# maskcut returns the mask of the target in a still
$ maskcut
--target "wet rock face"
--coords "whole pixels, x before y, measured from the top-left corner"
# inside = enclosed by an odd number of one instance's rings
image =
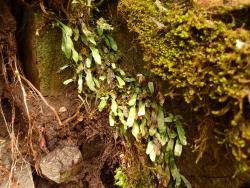
[[[82,155],[80,151],[77,147],[67,146],[61,149],[56,149],[48,154],[46,156],[41,159],[40,166],[42,174],[48,178],[49,179],[59,184],[62,183],[71,181],[81,170],[83,166],[83,160]]]

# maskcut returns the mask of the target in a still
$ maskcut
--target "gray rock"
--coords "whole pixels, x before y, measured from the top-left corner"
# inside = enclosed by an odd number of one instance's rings
[[[28,164],[26,164],[21,167],[17,166],[14,171],[14,174],[12,182],[11,182],[8,180],[7,180],[0,185],[0,188],[31,188],[35,188],[34,182],[33,179],[31,170],[31,166]]]
[[[78,174],[81,170],[83,166],[83,160],[82,155],[80,151],[77,147],[73,147],[67,146],[61,149],[56,149],[51,152],[44,157],[42,159],[40,163],[40,168],[43,175],[49,179],[59,184],[62,183],[71,181],[74,176]]]
[[[16,165],[14,168],[13,172],[13,176],[12,181],[9,181],[9,174],[11,166],[12,160],[11,162],[11,157],[10,142],[6,140],[0,138],[0,164],[2,165],[1,167],[7,170],[7,173],[1,174],[0,172],[0,174],[4,176],[5,177],[2,177],[0,184],[0,188],[35,188],[33,180],[31,168],[30,164],[26,164],[22,165],[18,163]]]

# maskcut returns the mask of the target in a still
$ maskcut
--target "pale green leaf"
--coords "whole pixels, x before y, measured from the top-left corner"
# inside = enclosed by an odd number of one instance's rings
[[[166,132],[166,129],[164,117],[164,113],[162,107],[159,107],[157,117],[157,122],[158,128],[160,133],[162,133]]]
[[[58,73],[62,72],[64,70],[69,67],[69,64],[67,64],[59,68],[60,69],[56,72]]]
[[[144,116],[145,114],[145,102],[141,101],[139,101],[139,105],[138,116]]]
[[[136,80],[133,78],[125,78],[124,80],[127,82],[134,82]]]
[[[117,68],[115,63],[111,63],[111,65],[112,69],[116,69]]]
[[[110,111],[109,116],[109,123],[111,127],[112,125],[112,128],[115,124],[115,117],[112,111]]]
[[[139,141],[140,129],[137,121],[135,121],[132,128],[132,135],[137,139],[135,140]]]
[[[118,106],[116,101],[115,98],[112,98],[111,109],[111,110],[116,117],[117,113]]]
[[[154,92],[154,86],[153,82],[148,82],[148,87],[151,94],[155,93]]]
[[[124,71],[122,69],[118,68],[117,67],[117,71],[123,76],[125,76],[126,75]]]
[[[152,126],[149,130],[149,134],[150,136],[154,136],[156,134],[157,130],[156,128],[152,128]]]
[[[81,73],[78,77],[78,93],[81,93],[83,89],[83,80],[82,75]]]
[[[57,20],[59,24],[60,24],[64,34],[70,37],[71,37],[73,33],[72,29],[68,26]]]
[[[106,107],[108,99],[109,99],[109,96],[105,96],[107,97],[101,97],[101,101],[98,106],[98,109],[100,112]]]
[[[101,37],[103,34],[103,29],[99,27],[97,27],[97,32]]]
[[[141,123],[140,126],[140,130],[142,137],[145,137],[146,135],[146,125],[147,121],[146,118],[144,118]]]
[[[184,183],[186,187],[187,188],[192,188],[192,186],[190,182],[182,175],[181,174],[181,178]]]
[[[149,156],[152,162],[154,162],[156,158],[156,154],[154,150],[153,152],[150,153]]]
[[[100,84],[98,80],[98,78],[97,80],[94,76],[93,78],[94,82],[97,88],[100,88]]]
[[[74,37],[74,41],[78,41],[79,37],[79,30],[76,28],[73,29]]]
[[[80,62],[77,67],[76,72],[77,74],[81,74],[84,69],[84,66],[82,62]]]
[[[156,157],[155,148],[154,150],[155,145],[154,145],[153,141],[149,141],[146,149],[146,154],[148,154],[152,162],[153,161],[154,162]]]
[[[182,144],[180,143],[178,139],[177,139],[175,144],[174,151],[174,155],[178,157],[181,156],[182,150]]]
[[[91,66],[92,61],[92,57],[90,56],[86,58],[85,63],[87,68],[90,68]]]
[[[136,115],[136,106],[135,105],[130,108],[128,117],[127,121],[127,125],[128,127],[132,127],[134,123]]]
[[[168,117],[164,118],[164,120],[166,123],[170,123],[174,121],[173,120],[172,117]]]
[[[158,133],[158,131],[155,135],[158,140],[161,144],[163,146],[167,143],[168,139],[167,135],[161,134]]]
[[[102,81],[103,81],[107,78],[105,77],[107,76],[103,75],[98,78]]]
[[[124,126],[125,131],[127,128],[127,122],[125,120],[124,115],[121,110],[122,109],[118,109],[118,115],[119,119]]]
[[[77,52],[73,47],[72,49],[72,57],[75,63],[77,63],[79,59],[79,56]]]
[[[90,90],[95,91],[96,91],[95,84],[93,80],[92,74],[90,70],[87,70],[86,72],[86,76],[85,80],[86,78],[86,83]]]
[[[99,53],[99,50],[93,46],[90,46],[90,47],[92,54],[93,57],[95,62],[100,65],[101,63],[101,57]]]
[[[134,106],[136,103],[137,98],[137,94],[134,94],[131,98],[128,103],[129,106]]]
[[[94,36],[90,35],[88,37],[87,35],[87,40],[91,42],[92,44],[96,45],[97,44],[94,38]]]
[[[146,151],[146,155],[147,153],[148,155],[152,152],[154,151],[154,145],[153,141],[149,141],[147,145]]]
[[[68,59],[71,58],[72,50],[74,47],[73,48],[73,43],[70,37],[68,36],[64,33],[63,32],[62,43],[61,48],[64,53]]]
[[[119,88],[123,88],[124,85],[125,87],[125,82],[124,81],[121,77],[117,76],[116,77],[116,78],[118,82],[118,86]]]
[[[64,85],[67,85],[75,80],[72,79],[68,79],[63,82]]]

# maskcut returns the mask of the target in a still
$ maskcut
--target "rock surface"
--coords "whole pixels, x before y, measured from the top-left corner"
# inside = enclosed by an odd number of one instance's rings
[[[65,91],[65,86],[62,82],[72,77],[71,71],[65,70],[58,74],[60,67],[69,63],[69,61],[64,55],[61,49],[62,34],[60,28],[52,28],[48,21],[42,14],[39,10],[34,9],[29,5],[20,3],[23,8],[22,20],[25,20],[24,26],[21,28],[19,37],[18,42],[20,54],[20,59],[22,62],[24,67],[24,71],[27,77],[41,92],[45,96],[55,96],[59,95]]]
[[[67,146],[61,149],[56,149],[51,152],[41,159],[40,166],[42,174],[49,179],[57,183],[62,183],[71,181],[78,172],[82,170],[83,164],[83,159],[80,150],[76,147]]]
[[[31,166],[28,164],[27,164],[20,167],[16,167],[14,171],[13,181],[11,182],[8,180],[7,180],[0,185],[0,188],[10,188],[8,187],[15,188],[35,188],[34,184],[31,170]]]
[[[11,158],[10,142],[6,140],[2,139],[0,139],[0,184],[0,188],[10,188],[8,187],[15,188],[35,188],[30,164],[26,164],[22,165],[17,163],[13,171],[13,177],[11,183],[8,178],[10,174],[11,164],[12,163]]]

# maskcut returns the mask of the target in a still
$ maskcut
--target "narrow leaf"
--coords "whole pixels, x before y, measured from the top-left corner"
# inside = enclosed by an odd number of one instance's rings
[[[192,188],[192,186],[190,182],[182,175],[181,174],[181,178],[187,188]]]
[[[136,103],[137,98],[137,94],[134,94],[131,98],[128,103],[129,106],[134,106]]]
[[[124,115],[121,110],[122,109],[118,109],[118,115],[119,119],[124,126],[125,131],[127,128],[127,122],[125,120]]]
[[[174,155],[178,157],[181,156],[182,150],[182,145],[179,140],[180,139],[177,139],[175,145],[174,151]]]
[[[109,116],[109,120],[110,126],[114,126],[115,124],[115,117],[112,111],[110,111]]]
[[[132,135],[137,139],[135,140],[139,141],[140,129],[137,121],[135,121],[132,128]]]
[[[134,123],[136,115],[136,106],[135,105],[130,108],[128,117],[127,121],[127,125],[128,127],[132,127]]]
[[[181,144],[183,145],[187,145],[187,140],[185,134],[185,132],[180,121],[181,120],[176,120],[176,124],[175,122],[176,125],[178,136],[179,139]]]
[[[153,82],[149,82],[148,84],[148,88],[149,88],[151,94],[155,93],[154,92],[154,86]]]
[[[116,43],[114,39],[112,39],[114,38],[108,35],[107,37],[108,37],[111,48],[115,51],[117,51],[118,48]]]
[[[146,125],[147,121],[146,118],[144,118],[141,123],[140,126],[140,130],[142,137],[145,137],[146,135]]]
[[[118,82],[118,86],[119,88],[123,88],[124,85],[125,87],[125,82],[124,81],[121,77],[117,76],[116,77],[116,78]]]
[[[116,100],[115,102],[115,98],[112,98],[111,110],[116,117],[117,113],[117,110],[118,106]]]
[[[83,89],[83,80],[82,76],[84,75],[80,74],[78,77],[78,93],[81,93]]]
[[[101,63],[101,57],[99,53],[99,50],[93,46],[90,46],[90,47],[92,54],[93,57],[95,62],[100,65]]]
[[[59,68],[60,69],[56,72],[59,73],[61,72],[70,66],[67,64],[63,66]]]
[[[139,105],[138,116],[144,116],[145,114],[145,102],[141,101],[139,101]]]
[[[149,141],[147,145],[146,151],[146,155],[147,153],[149,155],[152,151],[153,153],[154,148],[154,144],[153,141]]]
[[[157,122],[158,128],[160,133],[162,133],[166,132],[165,120],[164,119],[164,113],[162,107],[159,107],[159,110],[157,116]]]
[[[85,61],[87,69],[88,68],[90,68],[91,67],[92,57],[90,56],[88,57],[87,57]]]
[[[98,106],[98,110],[101,112],[105,107],[107,104],[107,102],[109,98],[109,96],[105,96],[107,97],[101,97],[101,101]]]
[[[96,91],[95,86],[95,84],[93,80],[92,74],[90,70],[87,70],[86,73],[86,83],[90,90],[95,91]]]
[[[73,48],[73,43],[70,37],[68,36],[64,33],[63,32],[62,43],[61,48],[65,55],[68,59],[71,58],[71,54],[72,54],[71,52],[74,47]]]
[[[75,80],[72,79],[68,79],[63,82],[64,85],[67,85]]]
[[[79,56],[77,52],[73,47],[72,49],[72,57],[75,63],[77,63],[79,59]]]

